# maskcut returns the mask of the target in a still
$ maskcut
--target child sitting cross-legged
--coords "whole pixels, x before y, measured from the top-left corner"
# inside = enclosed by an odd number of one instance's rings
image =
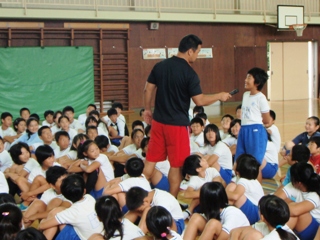
[[[49,212],[54,208],[59,206],[63,206],[68,207],[71,205],[63,196],[60,188],[62,181],[67,175],[67,171],[63,167],[57,166],[51,166],[46,172],[46,180],[51,187],[43,193],[40,199],[35,199],[24,213],[24,217],[23,218],[24,222],[24,226],[27,227],[31,225],[35,220],[39,220],[47,217]]]
[[[65,209],[64,207],[54,208],[49,214],[47,218],[42,220],[39,225],[39,229],[42,230],[47,239],[53,239],[59,228],[60,232],[55,239],[58,240],[72,239],[77,240],[77,239],[86,240],[95,233],[101,233],[103,230],[103,225],[99,220],[95,211],[95,200],[93,197],[86,193],[84,180],[79,174],[72,174],[63,179],[61,186],[61,192],[65,198],[69,200],[73,203],[70,208]]]
[[[126,204],[125,201],[125,192],[129,191],[130,188],[135,187],[140,187],[147,191],[151,191],[150,183],[148,181],[142,173],[144,168],[144,164],[142,160],[136,157],[132,158],[131,158],[126,162],[125,167],[125,172],[127,172],[127,174],[110,181],[105,187],[103,193],[103,195],[112,195],[117,199],[119,203],[121,208]]]
[[[199,204],[200,189],[203,184],[207,182],[215,181],[220,182],[225,186],[225,182],[221,177],[219,173],[215,168],[209,167],[207,161],[199,155],[191,155],[185,159],[183,167],[183,172],[190,176],[188,187],[183,194],[184,198],[192,199],[191,203],[187,210],[183,212],[184,216],[184,219],[190,217],[193,211]]]
[[[227,186],[226,191],[230,204],[235,206],[241,210],[247,217],[250,223],[253,224],[260,220],[259,214],[258,203],[260,199],[264,196],[264,192],[261,185],[257,179],[259,172],[259,167],[260,165],[257,161],[252,155],[247,154],[243,154],[238,157],[236,169],[235,169],[237,177],[235,182],[232,182]]]
[[[309,142],[308,146],[311,155],[309,160],[310,162],[314,167],[317,174],[320,174],[320,137],[312,137]]]

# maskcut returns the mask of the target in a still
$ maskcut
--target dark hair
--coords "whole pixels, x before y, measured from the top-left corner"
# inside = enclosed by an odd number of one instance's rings
[[[236,112],[237,110],[242,108],[242,104],[239,104],[236,108]]]
[[[219,221],[220,221],[220,209],[222,209],[228,206],[228,198],[225,189],[221,183],[219,182],[207,182],[201,187],[200,192],[200,208],[202,212],[205,216],[208,221],[213,218]]]
[[[140,120],[135,120],[134,122],[133,120],[131,127],[132,125],[132,130],[134,130],[136,126],[142,126],[143,130],[144,129],[144,125],[142,121]]]
[[[293,164],[290,169],[291,179],[292,184],[299,183],[299,182],[303,184],[308,192],[316,192],[320,197],[320,176],[316,173],[315,173],[313,168],[310,164],[303,162],[298,162],[300,163]]]
[[[144,163],[141,159],[137,157],[133,157],[126,161],[125,168],[127,172],[130,177],[137,177],[141,176],[142,173],[144,168]]]
[[[145,130],[145,135],[148,136],[148,135],[151,130],[151,125],[149,125],[145,127],[144,132]]]
[[[38,114],[37,113],[33,113],[28,117],[30,118],[34,118],[38,120],[39,123],[40,119],[40,118]]]
[[[24,111],[28,111],[30,115],[30,110],[28,108],[24,107],[23,108],[22,107],[19,111],[21,117],[22,112]]]
[[[254,84],[257,84],[257,90],[261,91],[264,85],[268,79],[269,78],[267,73],[263,69],[255,67],[255,68],[250,69],[247,74],[251,74],[254,79]]]
[[[92,116],[88,116],[85,122],[85,127],[88,128],[88,125],[90,122],[91,121],[95,122],[97,124],[96,128],[97,127],[99,123],[98,122],[98,121],[95,117],[91,115]]]
[[[191,49],[194,51],[196,51],[198,47],[198,45],[202,45],[202,42],[200,38],[195,35],[191,34],[182,38],[179,44],[179,49],[178,47],[179,52],[184,53]]]
[[[20,118],[16,118],[13,123],[13,127],[16,132],[18,131],[18,128],[15,126],[19,125],[19,123],[23,121],[26,122],[26,120],[22,118],[18,117]]]
[[[100,117],[100,113],[96,110],[92,110],[91,112],[90,110],[89,116],[98,115],[96,116]]]
[[[89,126],[87,127],[86,128],[86,134],[88,135],[89,130],[93,129],[96,130],[97,134],[98,132],[98,128],[95,126]]]
[[[55,133],[55,141],[58,143],[61,136],[64,136],[69,138],[70,139],[69,133],[63,130],[61,130]]]
[[[259,204],[260,212],[268,223],[274,228],[276,228],[276,230],[280,237],[280,239],[293,240],[298,239],[293,234],[285,230],[281,227],[277,227],[280,226],[284,226],[288,221],[290,217],[290,211],[288,206],[286,202],[282,199],[274,195],[268,195],[264,196],[260,199]]]
[[[308,147],[304,145],[294,145],[291,151],[292,159],[293,161],[302,162],[308,162],[310,157],[310,151]]]
[[[135,210],[139,208],[143,203],[145,198],[148,196],[148,192],[140,187],[131,187],[127,193],[126,191],[126,204],[128,209],[131,210]]]
[[[69,123],[70,121],[69,117],[65,115],[61,115],[58,120],[59,125],[61,121],[63,118],[64,118],[68,120]]]
[[[54,111],[50,110],[48,110],[44,112],[44,118],[45,118],[49,115],[55,116],[54,115]]]
[[[42,145],[38,147],[37,148],[35,152],[35,155],[37,160],[40,165],[41,167],[43,163],[47,158],[54,156],[54,152],[52,148],[48,145]]]
[[[170,228],[172,225],[173,220],[172,216],[169,211],[165,208],[161,206],[155,206],[151,207],[147,214],[146,218],[146,222],[147,228],[157,239],[168,239],[165,235],[171,234],[170,233]]]
[[[15,239],[16,240],[46,240],[46,238],[44,234],[38,230],[32,227],[29,227],[25,229],[20,231],[17,235]]]
[[[196,113],[204,113],[205,111],[204,112],[204,107],[202,106],[195,106],[193,109],[193,114]]]
[[[14,204],[10,203],[4,203],[0,205],[0,239],[3,240],[13,240],[15,237],[16,233],[17,233],[21,230],[22,213],[18,206]]]
[[[143,107],[139,112],[139,116],[142,117],[142,115],[145,110]]]
[[[123,239],[123,232],[122,223],[120,219],[124,216],[120,208],[118,201],[112,196],[106,195],[108,196],[103,196],[99,198],[96,202],[95,206],[95,210],[99,219],[103,224],[105,232],[104,235],[104,239],[111,239],[114,235],[116,231],[118,231],[120,236],[120,239]]]
[[[276,113],[272,110],[270,110],[270,117],[274,120],[276,120]]]
[[[111,107],[115,109],[116,108],[121,108],[119,109],[123,110],[123,105],[119,102],[114,102]]]
[[[31,151],[30,153],[29,147],[26,143],[20,142],[18,142],[11,147],[9,151],[12,159],[15,164],[21,165],[25,163],[20,160],[19,157],[22,153],[22,148],[26,149],[29,153],[30,157],[31,155]]]
[[[32,135],[35,133],[31,133],[28,129],[29,124],[30,125],[32,121],[36,121],[39,125],[39,120],[33,117],[28,117],[30,118],[26,121],[26,125],[27,127],[26,132],[28,136],[28,141],[30,139],[31,135]]]
[[[230,124],[230,126],[228,130],[228,132],[231,136],[236,138],[237,137],[233,135],[231,130],[233,126],[234,127],[237,123],[238,124],[241,126],[241,120],[239,119],[233,119]]]
[[[237,159],[236,161],[237,163],[235,171],[239,172],[240,177],[243,178],[250,180],[257,179],[259,173],[259,169],[260,165],[254,156],[253,156],[249,154],[241,154]]]
[[[202,126],[204,126],[203,120],[199,117],[194,117],[190,122],[190,126],[197,123],[201,125]]]
[[[197,113],[195,117],[199,117],[199,118],[207,120],[208,118],[206,113],[202,112],[201,113]]]
[[[9,117],[13,118],[12,114],[8,112],[4,112],[1,114],[1,118],[2,120],[8,117]]]
[[[100,135],[96,137],[94,141],[95,141],[100,150],[103,148],[107,148],[107,147],[109,144],[109,140],[106,136],[102,135]]]
[[[0,193],[0,205],[4,203],[9,203],[16,204],[14,197],[8,193]]]
[[[82,144],[78,147],[78,152],[77,150],[78,155],[77,153],[79,159],[83,159],[87,157],[82,153],[89,151],[88,150],[90,146],[90,145],[95,144],[97,144],[94,141],[89,139],[90,140],[87,140]]]
[[[53,116],[54,119],[56,119],[58,114],[59,114],[63,115],[62,111],[59,110],[55,112]]]
[[[38,131],[38,135],[41,136],[44,129],[50,129],[51,132],[51,128],[48,126],[43,126],[39,128]]]
[[[74,113],[74,108],[71,106],[67,106],[65,107],[64,107],[62,111],[64,115],[67,111],[72,111],[70,112]]]
[[[89,107],[93,107],[96,111],[97,108],[95,104],[88,104],[87,108]]]
[[[314,136],[310,138],[309,143],[313,142],[314,143],[318,146],[316,147],[319,148],[320,146],[320,137],[318,136]]]
[[[138,133],[136,132],[141,132],[143,135],[144,137],[144,133],[145,134],[143,130],[139,129],[134,129],[131,134],[131,139],[133,139],[136,134]]]
[[[108,117],[112,116],[113,115],[117,115],[117,110],[114,108],[110,108],[107,112]]]
[[[183,172],[192,176],[198,176],[198,171],[197,173],[196,169],[201,167],[200,163],[201,159],[202,158],[198,155],[194,154],[195,155],[191,155],[186,158],[183,165]]]
[[[77,174],[70,174],[72,175],[68,175],[65,179],[63,179],[60,189],[61,187],[61,192],[65,198],[69,200],[74,203],[78,201],[83,198],[85,187],[85,182],[82,176],[81,176]]]
[[[67,170],[64,168],[60,166],[50,166],[46,172],[46,181],[50,184],[55,185],[58,179],[63,176],[68,174]]]
[[[229,114],[226,114],[222,116],[221,121],[225,118],[230,118],[231,121],[235,119],[234,118],[233,116]]]
[[[143,138],[140,144],[140,147],[142,150],[143,151],[145,147],[149,144],[150,137],[146,137],[144,138]],[[142,156],[145,157],[146,157],[146,153],[144,152],[142,152]]]
[[[307,119],[310,119],[314,120],[315,125],[318,126],[319,126],[320,122],[319,118],[316,116],[312,116]]]
[[[89,138],[86,134],[82,133],[80,133],[76,135],[73,139],[72,144],[70,150],[72,150],[77,151],[77,149],[73,146],[76,145],[78,141],[84,142],[85,140],[89,140]]]
[[[210,143],[206,137],[206,133],[210,132],[208,131],[213,131],[216,135],[216,139],[215,144],[216,144],[220,141],[221,141],[220,133],[219,132],[219,128],[214,124],[209,124],[205,127],[204,132],[204,143],[207,145],[211,144]]]

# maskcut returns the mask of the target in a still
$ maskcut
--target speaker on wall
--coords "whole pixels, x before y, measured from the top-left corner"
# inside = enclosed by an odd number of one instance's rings
[[[149,27],[151,31],[152,30],[158,30],[159,28],[159,22],[151,22]]]

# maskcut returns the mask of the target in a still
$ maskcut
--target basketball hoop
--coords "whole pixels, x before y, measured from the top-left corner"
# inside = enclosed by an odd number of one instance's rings
[[[290,25],[290,28],[295,30],[298,37],[301,37],[303,35],[303,31],[307,26],[307,24],[292,24],[294,25]]]

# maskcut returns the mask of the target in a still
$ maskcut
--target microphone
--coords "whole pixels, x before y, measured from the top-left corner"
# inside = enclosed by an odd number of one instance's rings
[[[235,89],[230,92],[228,93],[233,96],[234,95],[238,93],[239,91],[239,89]]]

